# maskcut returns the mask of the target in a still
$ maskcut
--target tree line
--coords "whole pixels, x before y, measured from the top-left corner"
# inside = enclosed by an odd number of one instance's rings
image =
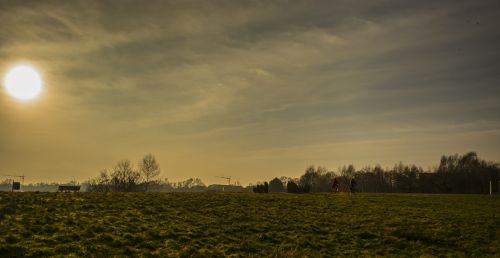
[[[474,152],[470,152],[463,155],[456,155],[442,156],[439,165],[433,169],[425,170],[417,165],[398,163],[391,168],[383,168],[379,165],[372,167],[365,167],[358,170],[352,165],[344,166],[336,171],[331,171],[324,167],[309,166],[299,178],[291,178],[285,177],[275,178],[268,183],[256,185],[253,191],[259,193],[266,192],[282,192],[297,193],[320,192],[331,192],[334,179],[339,181],[339,191],[350,192],[349,186],[354,178],[356,185],[356,191],[361,192],[372,192],[431,193],[452,193],[475,194],[489,194],[489,185],[491,180],[493,192],[499,192],[500,170],[499,164],[483,160]]]
[[[468,193],[483,194],[489,192],[489,183],[493,181],[493,191],[498,192],[500,176],[500,165],[477,157],[477,153],[470,152],[463,155],[458,154],[441,157],[439,165],[431,169],[425,170],[419,166],[400,162],[389,168],[383,168],[379,165],[372,167],[368,166],[357,170],[354,165],[342,166],[336,172],[321,166],[309,166],[299,178],[293,178],[284,176],[245,187],[239,185],[213,185],[207,186],[198,178],[192,178],[179,182],[171,182],[157,179],[160,173],[160,165],[152,154],[145,155],[134,167],[130,160],[119,161],[112,169],[103,169],[99,176],[88,181],[84,184],[87,191],[101,192],[112,191],[122,192],[139,191],[194,192],[226,191],[235,192],[243,192],[252,191],[256,193],[282,192],[297,193],[324,192],[331,192],[334,180],[338,181],[338,191],[349,192],[352,180],[356,181],[356,188],[357,192],[404,193]]]
[[[169,182],[168,179],[157,179],[161,172],[159,163],[152,154],[147,154],[134,166],[130,160],[120,160],[112,169],[103,169],[97,177],[84,182],[83,187],[87,192],[142,192],[146,191],[163,192],[206,192],[215,191],[238,192],[250,191],[237,183],[229,186],[217,185],[206,186],[200,178],[191,178],[178,182]]]
[[[151,154],[147,154],[139,161],[136,169],[132,164],[130,160],[121,160],[110,170],[106,169],[102,170],[97,178],[91,179],[85,183],[86,190],[92,192],[107,192],[112,191],[121,192],[148,191],[151,183],[160,173],[160,167],[155,157]]]

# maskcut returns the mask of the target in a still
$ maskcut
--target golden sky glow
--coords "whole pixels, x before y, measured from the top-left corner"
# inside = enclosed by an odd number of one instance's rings
[[[43,93],[32,100],[20,102],[10,96],[3,84],[0,93],[0,173],[26,174],[28,182],[82,180],[96,176],[101,169],[111,167],[120,159],[131,159],[134,163],[145,154],[154,153],[162,168],[162,176],[175,181],[197,176],[207,183],[221,182],[216,176],[226,175],[244,184],[283,175],[298,176],[309,164],[321,165],[334,169],[346,164],[391,166],[398,161],[426,166],[437,164],[440,155],[474,151],[486,159],[497,160],[500,155],[500,52],[499,1],[454,1],[410,2],[370,1],[362,4],[352,1],[72,1],[0,1],[0,69],[2,78],[15,64],[30,63],[43,78]]]

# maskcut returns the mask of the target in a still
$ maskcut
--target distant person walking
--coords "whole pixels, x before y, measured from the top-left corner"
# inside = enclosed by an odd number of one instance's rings
[[[350,182],[350,192],[354,194],[356,191],[356,182],[354,178],[352,178]]]
[[[335,179],[334,177],[332,184],[332,189],[334,193],[338,192],[339,190],[339,182],[336,177]]]

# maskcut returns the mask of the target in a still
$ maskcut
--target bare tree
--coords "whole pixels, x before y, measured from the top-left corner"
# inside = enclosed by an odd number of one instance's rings
[[[116,166],[113,169],[111,176],[111,181],[116,191],[134,191],[138,183],[140,178],[140,174],[134,170],[129,160],[123,160],[118,162]]]
[[[159,175],[160,173],[160,167],[154,156],[152,154],[148,154],[143,157],[138,166],[140,171],[143,175],[145,179],[146,189],[147,192],[148,190],[150,180]]]
[[[110,174],[107,169],[103,169],[98,177],[94,179],[90,179],[87,183],[87,191],[92,192],[107,192],[111,190],[111,179]]]

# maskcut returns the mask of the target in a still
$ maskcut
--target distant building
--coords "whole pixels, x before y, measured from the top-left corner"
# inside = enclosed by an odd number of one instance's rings
[[[212,184],[207,187],[207,191],[212,192],[249,192],[249,190],[239,185],[226,185],[216,184]]]

